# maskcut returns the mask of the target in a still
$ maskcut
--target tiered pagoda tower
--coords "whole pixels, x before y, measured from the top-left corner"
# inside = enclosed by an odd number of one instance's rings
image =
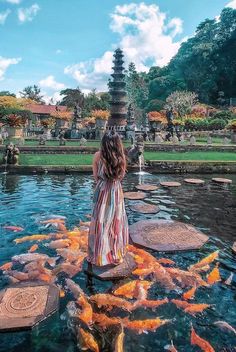
[[[116,49],[114,55],[114,61],[113,59],[114,66],[112,67],[113,71],[115,72],[111,75],[113,79],[109,82],[109,90],[111,97],[110,105],[111,115],[108,121],[108,129],[114,129],[118,131],[125,131],[125,128],[127,116],[127,94],[125,89],[126,87],[124,68],[123,51],[120,49]]]

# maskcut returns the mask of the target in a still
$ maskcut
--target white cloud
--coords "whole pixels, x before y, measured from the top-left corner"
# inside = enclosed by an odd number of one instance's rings
[[[53,75],[49,75],[49,76],[44,79],[43,78],[40,82],[39,80],[39,85],[44,88],[48,88],[52,90],[60,90],[66,87],[65,86],[63,83],[56,82],[56,81]]]
[[[6,71],[10,65],[18,64],[21,60],[21,58],[5,58],[1,56],[0,57],[0,81],[4,79],[4,75]]]
[[[230,8],[236,9],[236,0],[233,0],[229,2],[225,7],[232,7]]]
[[[56,52],[56,54],[61,54],[62,52],[62,50],[61,49],[57,49]]]
[[[35,3],[31,7],[27,8],[22,8],[18,9],[18,18],[21,23],[23,23],[27,21],[32,21],[37,14],[40,9],[39,5]]]
[[[5,0],[9,3],[14,4],[20,4],[21,0]]]
[[[153,65],[163,66],[167,64],[170,60],[177,52],[183,40],[176,40],[176,35],[182,34],[183,28],[183,21],[177,17],[168,19],[165,13],[160,11],[159,7],[154,4],[148,5],[144,3],[137,4],[132,3],[130,4],[120,5],[116,6],[114,11],[111,15],[111,21],[110,28],[113,32],[118,34],[119,40],[112,46],[115,48],[120,47],[124,50],[126,64],[133,61],[139,71],[148,71],[149,67]],[[64,72],[72,76],[77,82],[82,89],[90,89],[94,87],[100,90],[106,89],[107,80],[111,72],[113,51],[107,51],[99,58],[84,62],[80,62],[66,67]]]
[[[5,11],[0,13],[0,25],[3,25],[5,22],[7,18],[11,12],[12,11],[8,9]]]
[[[54,105],[62,100],[63,96],[60,95],[60,92],[56,92],[52,95],[47,95],[47,93],[43,92],[42,91],[43,99],[44,100],[46,104],[50,104]]]

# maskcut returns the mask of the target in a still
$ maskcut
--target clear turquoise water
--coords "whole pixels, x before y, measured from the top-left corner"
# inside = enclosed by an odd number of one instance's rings
[[[139,309],[132,316],[138,319],[143,319],[159,316],[166,318],[173,319],[172,323],[161,328],[154,333],[138,335],[126,330],[125,345],[125,351],[129,352],[154,351],[164,351],[164,347],[172,338],[178,351],[187,352],[200,351],[197,347],[190,346],[190,326],[192,322],[198,334],[211,342],[216,351],[223,351],[226,347],[230,352],[236,345],[236,337],[230,332],[221,331],[212,324],[217,320],[225,320],[236,328],[236,263],[231,251],[231,244],[235,241],[236,225],[236,176],[227,176],[233,179],[233,186],[222,186],[214,184],[210,181],[212,176],[197,175],[206,180],[205,186],[195,186],[184,184],[179,188],[173,189],[160,188],[156,191],[149,193],[147,202],[160,205],[161,211],[155,215],[144,215],[133,212],[129,209],[130,202],[126,201],[128,218],[130,224],[142,219],[168,219],[179,220],[194,225],[207,234],[211,236],[210,241],[199,251],[185,252],[166,256],[176,261],[179,267],[185,268],[218,248],[220,249],[220,271],[223,279],[227,278],[231,272],[235,273],[232,285],[227,288],[222,282],[207,289],[200,288],[197,292],[196,301],[215,305],[203,314],[195,318],[185,314],[171,304],[160,307],[155,311]],[[1,175],[0,196],[0,265],[10,260],[13,255],[25,252],[31,247],[29,243],[15,245],[12,240],[20,235],[3,230],[3,225],[13,225],[25,227],[24,235],[48,232],[37,223],[43,217],[57,214],[66,216],[68,229],[79,224],[79,220],[86,220],[85,215],[91,212],[93,183],[91,175],[57,175],[33,176]],[[19,352],[57,352],[61,351],[72,352],[77,350],[75,339],[65,320],[65,307],[71,296],[67,295],[60,303],[60,311],[29,332],[25,332],[6,334],[0,334],[0,351]],[[139,175],[129,174],[124,181],[124,190],[133,190],[135,185],[141,182],[157,183],[162,180],[172,180],[183,181],[184,176],[144,175],[141,181]],[[95,280],[88,282],[86,275],[82,272],[74,278],[88,294],[95,292],[103,292],[112,286],[112,282],[102,282]],[[166,297],[166,292],[155,284],[150,291],[149,299],[160,299]],[[105,334],[102,351],[115,351],[110,343],[111,339],[110,334]],[[51,254],[44,245],[40,244],[40,252]],[[0,289],[7,284],[3,276],[0,276]],[[170,293],[168,298],[178,298],[177,293]],[[60,278],[62,285],[65,278]]]

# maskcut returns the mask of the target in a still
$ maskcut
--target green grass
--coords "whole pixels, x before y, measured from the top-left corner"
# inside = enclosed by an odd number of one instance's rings
[[[197,161],[236,161],[236,153],[230,152],[219,152],[209,151],[205,152],[201,151],[194,151],[190,152],[145,152],[145,159],[148,160],[169,160],[178,161],[176,160],[183,161],[192,161],[190,160]]]
[[[145,160],[176,161],[236,161],[236,154],[228,152],[216,152],[210,151],[208,152],[195,151],[191,152],[145,152]],[[56,165],[60,166],[69,165],[92,165],[93,155],[91,154],[40,154],[36,155],[32,154],[21,154],[20,159],[20,165]]]

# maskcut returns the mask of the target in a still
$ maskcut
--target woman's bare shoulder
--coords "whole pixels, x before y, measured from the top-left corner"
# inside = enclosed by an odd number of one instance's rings
[[[94,155],[94,161],[98,161],[100,159],[100,155],[101,155],[100,151],[97,151]]]

